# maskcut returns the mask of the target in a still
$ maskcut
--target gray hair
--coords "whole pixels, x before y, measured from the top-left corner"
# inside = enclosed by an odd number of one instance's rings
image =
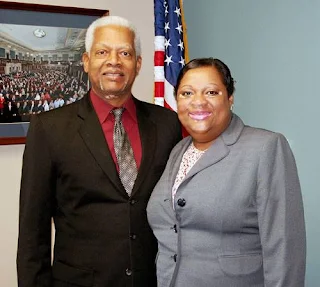
[[[117,16],[104,16],[100,18],[91,23],[86,32],[85,43],[86,52],[89,54],[93,43],[94,35],[95,30],[100,27],[112,25],[120,26],[128,28],[134,35],[134,46],[136,54],[137,57],[142,55],[141,54],[141,43],[139,35],[135,27],[131,22],[124,18]]]

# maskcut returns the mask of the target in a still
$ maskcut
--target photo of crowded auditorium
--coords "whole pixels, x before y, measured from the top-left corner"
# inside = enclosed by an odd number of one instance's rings
[[[81,59],[84,49],[85,29],[23,25],[4,24],[0,22],[0,123],[28,122],[33,114],[41,113],[67,105],[82,98],[88,89],[88,79],[87,75],[83,70]]]

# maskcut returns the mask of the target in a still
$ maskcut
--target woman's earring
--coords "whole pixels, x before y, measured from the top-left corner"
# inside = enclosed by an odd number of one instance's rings
[[[233,103],[230,107],[230,110],[233,111],[234,105]]]

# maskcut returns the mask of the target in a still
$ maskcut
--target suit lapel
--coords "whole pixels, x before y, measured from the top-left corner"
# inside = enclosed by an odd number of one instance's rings
[[[190,136],[188,136],[179,143],[181,146],[177,151],[176,153],[172,154],[170,162],[168,162],[169,166],[169,175],[168,186],[168,190],[170,190],[170,194],[178,172],[182,159],[183,155],[191,143],[192,139]]]
[[[230,150],[229,146],[235,144],[239,138],[244,127],[244,125],[240,118],[237,115],[233,114],[232,119],[229,125],[225,131],[216,139],[205,153],[195,164],[187,174],[183,181],[184,181],[191,177],[197,173],[210,166],[215,164],[224,158],[229,154]]]
[[[142,184],[145,178],[146,174],[148,174],[152,164],[156,148],[157,139],[156,136],[156,125],[152,121],[150,117],[149,112],[145,107],[144,103],[134,98],[136,106],[138,124],[139,128],[140,137],[142,148],[142,157],[140,166],[136,180],[133,189],[132,194],[138,191]]]
[[[229,154],[229,150],[228,146],[224,143],[221,137],[218,137],[210,147],[204,154],[195,164],[187,174],[185,178],[184,177],[184,181],[201,171],[209,166],[213,165],[221,160]]]
[[[187,174],[182,182],[209,166],[214,164],[224,158],[229,152],[229,148],[225,144],[220,136],[216,140],[206,152],[196,163]],[[168,164],[170,165],[170,176],[168,182],[170,193],[177,174],[181,164],[182,158],[185,152],[190,145],[192,140],[190,136],[186,138],[181,142],[181,146],[176,153],[172,155],[171,160]]]
[[[88,94],[83,101],[79,107],[78,116],[82,119],[82,123],[79,129],[79,133],[95,160],[117,189],[123,193],[126,194],[124,189],[119,178],[112,156],[110,152],[97,116],[93,108]]]

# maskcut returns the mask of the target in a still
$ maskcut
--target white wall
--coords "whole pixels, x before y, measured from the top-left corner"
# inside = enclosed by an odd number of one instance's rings
[[[15,265],[18,229],[18,212],[19,190],[20,179],[21,171],[22,155],[24,147],[23,145],[15,145],[9,146],[0,146],[0,179],[1,187],[0,192],[1,196],[0,203],[0,255],[0,286],[5,286],[12,287],[16,286],[16,276]]]
[[[16,279],[16,268],[15,264],[18,229],[18,204],[22,157],[24,145],[10,145],[6,146],[0,146],[0,184],[1,188],[0,211],[0,229],[1,233],[0,240],[0,286],[13,287],[17,286]],[[129,19],[135,24],[140,34],[142,45],[143,64],[141,72],[136,81],[133,91],[134,95],[140,99],[149,102],[153,102],[153,39],[154,35],[153,14],[153,1],[147,0],[140,0],[138,5],[136,1],[128,0],[96,0],[92,1],[84,0],[54,0],[55,5],[109,10],[111,15],[118,15]],[[32,1],[28,0],[20,1],[14,2],[25,3],[32,3],[53,5],[51,0]]]

